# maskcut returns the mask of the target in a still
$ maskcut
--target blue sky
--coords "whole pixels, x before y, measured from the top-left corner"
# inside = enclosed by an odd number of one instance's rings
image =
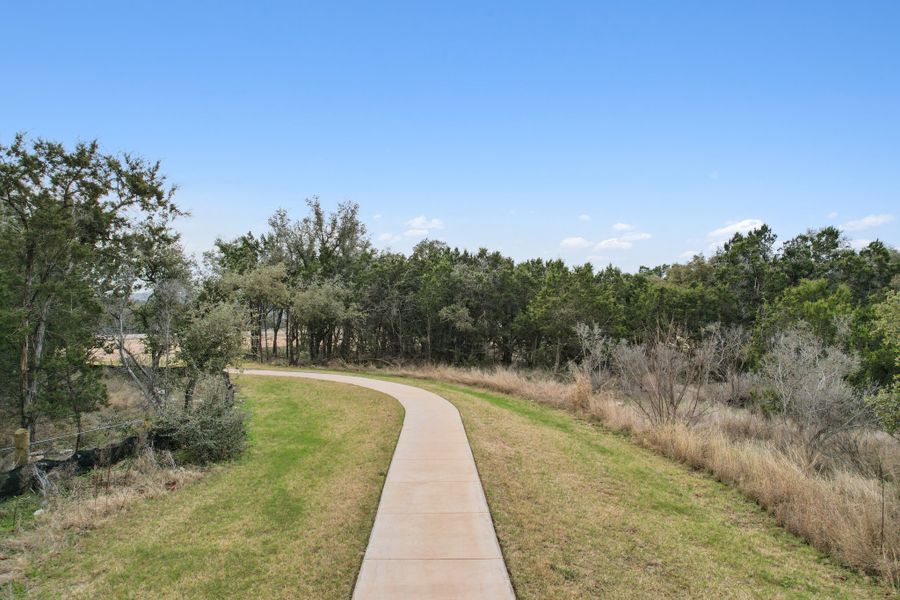
[[[336,3],[15,2],[4,5],[0,41],[5,86],[0,96],[0,139],[7,143],[16,130],[63,141],[98,138],[107,151],[127,150],[161,161],[191,217],[178,225],[191,252],[208,249],[215,238],[264,229],[266,218],[280,205],[301,217],[304,197],[318,194],[328,207],[346,199],[358,202],[376,245],[406,251],[425,234],[466,248],[489,247],[518,258],[541,257],[615,264],[626,269],[680,260],[687,251],[709,252],[729,233],[765,220],[784,239],[812,227],[849,224],[849,238],[900,243],[900,2],[679,2],[599,3],[456,2]]]

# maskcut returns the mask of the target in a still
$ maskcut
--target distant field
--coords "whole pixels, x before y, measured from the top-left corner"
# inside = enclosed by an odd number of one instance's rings
[[[349,598],[367,541],[384,478],[401,425],[402,409],[394,399],[368,390],[327,383],[240,376],[237,381],[252,413],[252,447],[242,460],[220,468],[200,482],[167,497],[143,503],[116,517],[110,524],[85,536],[73,548],[33,569],[29,582],[35,598],[213,598],[236,597],[287,598]]]

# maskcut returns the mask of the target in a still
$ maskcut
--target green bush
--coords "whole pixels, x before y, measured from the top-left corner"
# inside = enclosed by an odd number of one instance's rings
[[[243,410],[220,399],[208,399],[187,410],[173,406],[163,410],[156,418],[153,438],[158,445],[172,449],[182,461],[199,464],[229,460],[238,456],[246,446],[246,415]]]

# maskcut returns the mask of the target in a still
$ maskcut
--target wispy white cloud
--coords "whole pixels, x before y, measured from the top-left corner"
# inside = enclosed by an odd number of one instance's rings
[[[423,215],[420,215],[406,222],[408,228],[415,230],[422,230],[443,229],[444,225],[443,221],[438,218],[432,218],[430,219]]]
[[[595,249],[599,250],[604,249],[629,249],[633,246],[635,242],[649,239],[652,237],[651,234],[643,232],[639,232],[602,240],[596,244]]]
[[[634,229],[634,225],[618,222],[612,226],[612,229],[616,231],[626,231]]]
[[[404,237],[421,238],[426,236],[433,230],[445,228],[442,220],[438,218],[428,218],[424,215],[420,215],[406,222],[408,229],[403,232]]]
[[[564,238],[560,243],[560,247],[567,248],[580,249],[589,247],[593,244],[590,241],[580,236],[575,236]]]
[[[589,255],[585,260],[594,264],[604,264],[609,262],[609,257],[605,255]]]
[[[851,239],[850,242],[851,247],[857,251],[861,250],[870,244],[873,241],[869,239]]]
[[[836,219],[839,215],[840,214],[836,211],[830,211],[826,216],[827,219]]]
[[[578,220],[583,222],[587,222],[591,221],[591,217],[589,214],[583,213],[578,216]]]
[[[690,249],[683,252],[678,256],[679,259],[688,260],[692,259],[695,255],[701,254],[699,250]]]
[[[724,226],[709,232],[707,236],[709,242],[708,249],[710,252],[714,252],[732,238],[736,233],[747,233],[762,226],[765,223],[759,219],[750,219],[729,222]]]
[[[373,215],[373,220],[377,220],[375,221],[382,219],[382,215],[383,216],[381,213],[377,213]]]
[[[714,239],[721,239],[724,241],[731,238],[735,233],[746,233],[758,228],[764,224],[762,220],[758,219],[744,219],[739,221],[731,222],[722,227],[709,232],[708,237]]]
[[[842,229],[848,231],[857,231],[877,227],[891,222],[894,220],[894,216],[890,214],[879,214],[877,215],[869,215],[860,219],[849,221],[840,226]]]
[[[618,238],[610,238],[601,241],[594,247],[597,249],[628,249],[634,246],[632,242]]]
[[[390,233],[383,233],[378,236],[378,240],[384,242],[389,242],[401,240],[401,236]]]

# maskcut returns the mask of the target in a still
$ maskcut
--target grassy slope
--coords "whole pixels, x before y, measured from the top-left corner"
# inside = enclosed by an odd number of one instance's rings
[[[520,598],[655,597],[727,597],[856,598],[885,596],[886,591],[867,579],[837,565],[775,524],[773,518],[731,488],[632,444],[627,438],[574,418],[570,414],[523,400],[452,385],[430,383],[422,385],[448,398],[459,408],[467,429],[513,583]]]
[[[439,393],[458,405],[466,425],[513,582],[520,598],[651,597],[881,597],[886,590],[830,561],[776,525],[773,519],[732,489],[632,444],[625,438],[533,402],[454,385],[411,382]],[[362,388],[244,376],[241,386],[253,400],[255,448],[246,459],[167,499],[146,503],[35,574],[44,596],[69,595],[74,584],[83,597],[180,595],[194,597],[261,595],[268,597],[348,597],[367,537],[383,475],[399,428],[400,410],[395,403]]]
[[[32,575],[35,597],[183,597],[348,598],[367,542],[384,477],[402,421],[402,408],[396,402],[376,392],[327,383],[241,376],[237,382],[252,411],[252,449],[236,464],[219,469],[199,483],[166,498],[143,503],[113,520],[109,525],[81,539],[75,547],[41,566]]]

